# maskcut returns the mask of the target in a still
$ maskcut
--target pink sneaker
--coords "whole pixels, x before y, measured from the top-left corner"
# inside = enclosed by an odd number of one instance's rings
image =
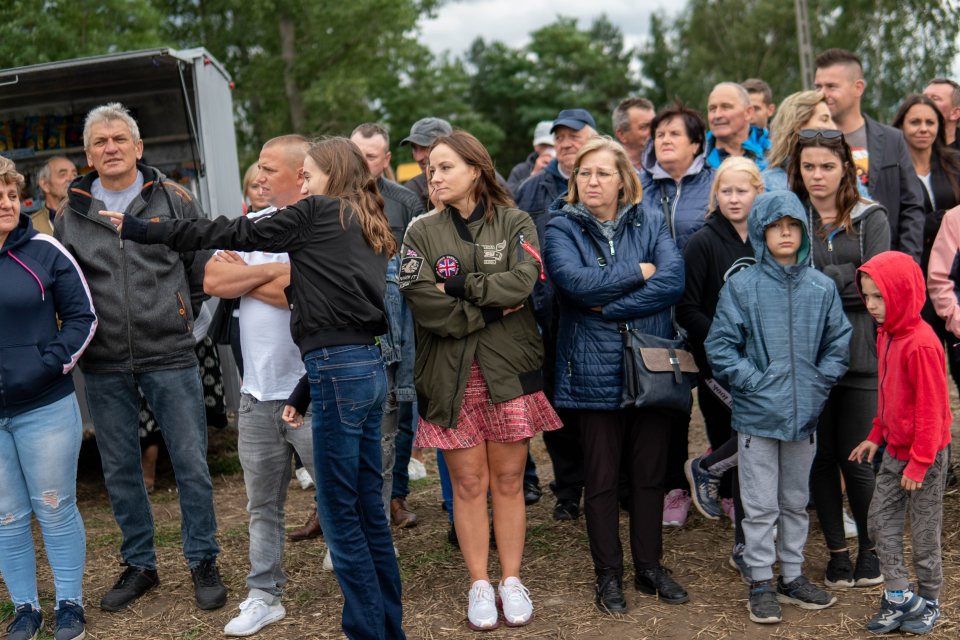
[[[733,498],[721,498],[721,507],[723,511],[727,516],[730,520],[734,527],[736,517],[734,501]]]
[[[689,494],[686,490],[680,489],[675,489],[667,493],[664,499],[664,506],[662,520],[662,526],[682,527],[686,522],[691,504],[691,499]]]

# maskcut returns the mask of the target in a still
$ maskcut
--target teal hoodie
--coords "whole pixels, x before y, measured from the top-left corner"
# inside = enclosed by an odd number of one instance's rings
[[[705,345],[708,359],[716,378],[730,385],[733,398],[733,429],[742,433],[793,442],[812,435],[831,388],[847,371],[851,331],[834,281],[811,267],[811,246],[805,211],[798,198],[791,192],[776,191],[759,195],[754,202],[748,222],[750,238],[758,263],[731,277],[721,291],[719,302]],[[787,215],[802,224],[802,238],[795,265],[780,265],[770,253],[763,235],[767,227]]]

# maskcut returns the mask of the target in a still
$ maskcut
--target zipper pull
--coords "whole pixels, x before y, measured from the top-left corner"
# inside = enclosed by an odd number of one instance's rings
[[[828,239],[827,248],[828,252],[832,252],[833,250],[832,239]]]
[[[611,257],[615,256],[615,251],[614,244],[612,239],[611,238],[608,242]]]

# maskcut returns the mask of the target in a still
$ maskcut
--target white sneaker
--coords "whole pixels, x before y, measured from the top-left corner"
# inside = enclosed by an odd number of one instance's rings
[[[295,474],[299,484],[304,491],[315,487],[314,482],[309,473],[305,467],[301,467],[296,470]]]
[[[858,528],[854,520],[845,507],[843,510],[843,521],[845,538],[849,539],[858,537]]]
[[[329,549],[327,549],[324,558],[322,566],[322,570],[329,572],[334,571],[333,563]]]
[[[408,464],[408,480],[413,481],[422,479],[427,477],[427,472],[423,463],[415,458],[411,458]]]
[[[253,635],[264,627],[285,617],[285,610],[282,604],[268,605],[263,599],[251,597],[243,601],[239,606],[241,613],[230,621],[224,628],[225,636],[241,637]]]
[[[491,584],[485,580],[478,580],[472,586],[468,598],[468,626],[474,630],[481,631],[493,629],[499,626],[499,620],[495,593]]]
[[[530,622],[533,616],[533,607],[528,590],[517,577],[512,576],[501,582],[498,588],[499,604],[502,610],[505,622],[508,627],[514,627],[526,625]]]

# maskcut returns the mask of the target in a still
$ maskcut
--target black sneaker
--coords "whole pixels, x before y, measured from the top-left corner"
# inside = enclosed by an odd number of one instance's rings
[[[54,636],[55,640],[82,640],[85,636],[85,619],[83,607],[74,602],[69,600],[61,600],[58,604],[56,612],[56,626]]]
[[[43,622],[43,617],[41,611],[33,609],[32,604],[26,603],[16,607],[14,621],[7,627],[8,636],[8,640],[32,640],[36,639]]]
[[[793,604],[803,609],[816,610],[827,608],[836,602],[836,597],[816,586],[803,576],[798,577],[788,584],[784,583],[782,575],[777,580],[777,599],[781,602]]]
[[[668,604],[681,604],[689,601],[689,596],[682,586],[670,577],[671,571],[663,566],[649,569],[637,570],[634,583],[637,590],[643,593],[658,595],[660,600]]]
[[[575,520],[579,517],[580,513],[579,503],[577,501],[564,499],[559,499],[556,504],[553,513],[553,519],[557,521],[570,521]]]
[[[830,552],[830,558],[826,569],[824,581],[826,586],[833,588],[851,588],[855,586],[854,573],[848,550],[839,552]]]
[[[523,484],[523,490],[525,505],[529,506],[535,504],[540,500],[542,493],[538,484],[529,482]]]
[[[197,607],[204,610],[218,609],[226,605],[227,591],[220,576],[215,559],[202,560],[196,568],[190,569],[195,589],[195,599]]]
[[[101,610],[110,611],[118,611],[126,607],[134,601],[159,584],[159,578],[156,570],[145,569],[132,566],[128,566],[121,575],[111,590],[104,595],[100,603]]]
[[[752,582],[750,587],[748,605],[749,616],[752,621],[759,624],[776,624],[782,620],[782,613],[775,589],[769,580]]]
[[[884,579],[881,571],[879,559],[875,550],[861,550],[858,554],[856,568],[853,575],[856,587],[866,587],[878,585],[883,583]]]
[[[612,571],[606,571],[597,576],[595,604],[601,611],[609,613],[625,613],[627,610],[627,605],[622,588],[622,576],[620,572]]]

